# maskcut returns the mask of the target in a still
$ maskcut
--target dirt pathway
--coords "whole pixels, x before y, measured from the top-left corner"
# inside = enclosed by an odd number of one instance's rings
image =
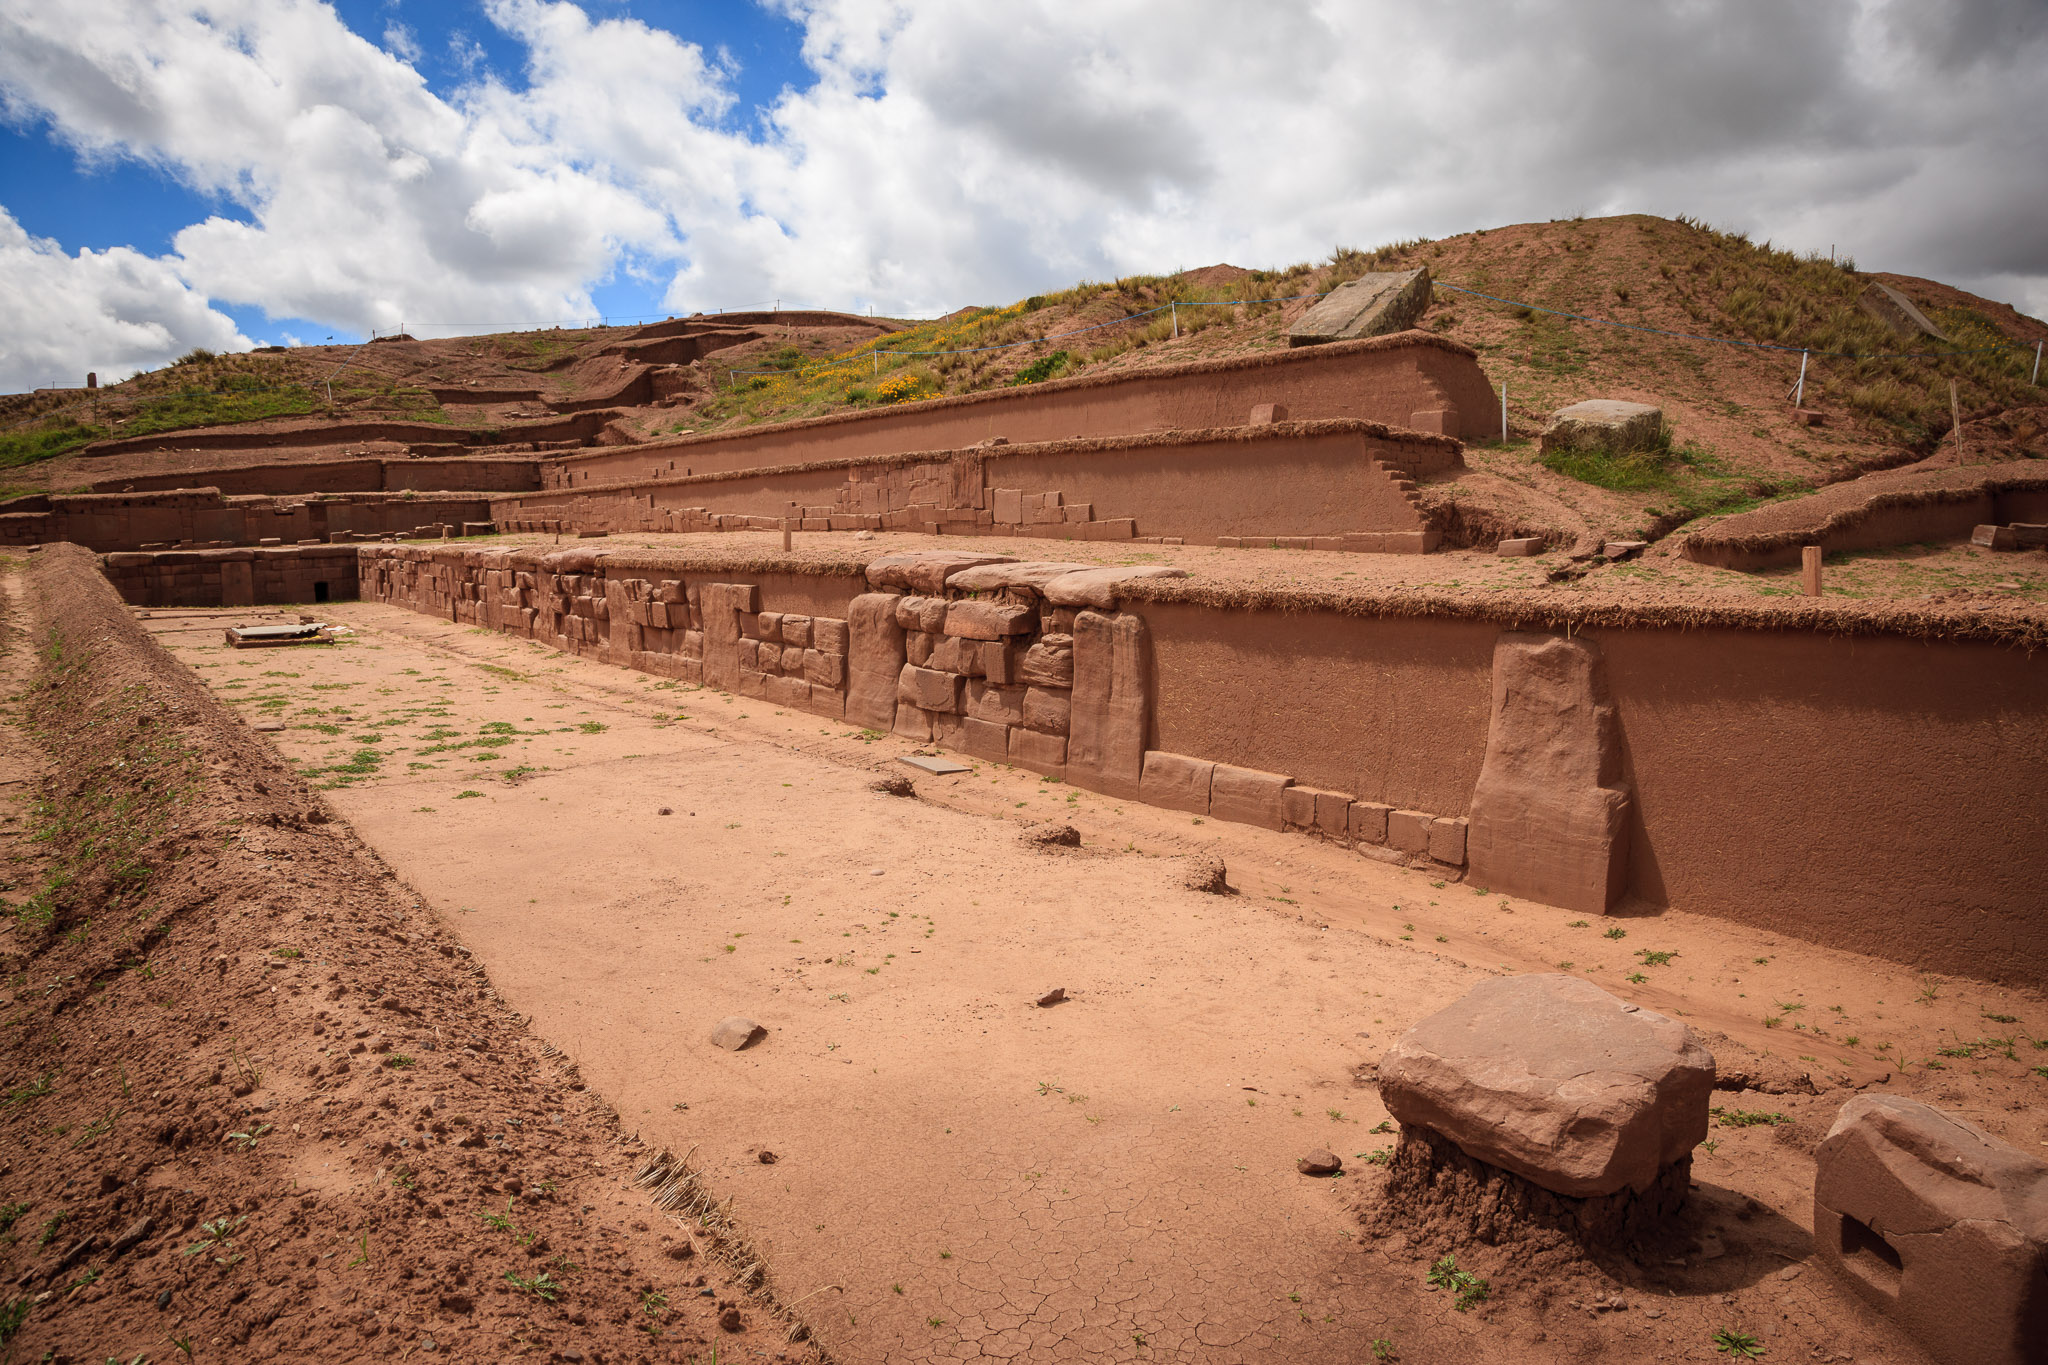
[[[1461,1316],[1420,1284],[1434,1248],[1359,1244],[1352,1205],[1371,1195],[1374,1153],[1391,1145],[1369,1069],[1399,1032],[1491,971],[1568,969],[1707,1030],[1727,1070],[1770,1048],[1765,1070],[1864,1084],[1917,1060],[1895,1081],[2031,1147],[2044,1136],[2026,1026],[2048,1027],[2039,1000],[1816,950],[1690,915],[1594,923],[1379,864],[1326,844],[1116,802],[997,766],[918,783],[917,801],[870,790],[903,745],[755,701],[696,691],[391,608],[351,603],[331,610],[361,633],[336,647],[232,653],[201,615],[153,618],[166,643],[273,738],[394,868],[438,907],[540,1033],[564,1048],[647,1141],[694,1152],[715,1187],[736,1200],[781,1285],[840,1360],[1366,1360],[1383,1341],[1405,1361],[1623,1357],[1710,1358],[1713,1328],[1748,1321],[1780,1352],[1841,1343],[1911,1360],[1912,1351],[1819,1279],[1776,1278],[1805,1254],[1812,1145],[1847,1091],[1729,1098],[1786,1121],[1720,1128],[1695,1169],[1702,1227],[1723,1243],[1662,1275],[1657,1312],[1588,1317],[1527,1298]],[[1175,853],[1221,853],[1240,896],[1185,891]],[[1044,852],[1016,838],[1023,822],[1055,815],[1083,831],[1081,850]],[[767,1040],[738,1055],[708,1045],[713,1024],[738,1012],[768,1027]],[[1294,1160],[1319,1145],[1341,1154],[1351,1171],[1328,1182],[1298,1176]],[[2015,1042],[1929,1071],[1937,1053],[1992,1030]],[[1055,986],[1071,999],[1047,1010],[1031,1002]]]

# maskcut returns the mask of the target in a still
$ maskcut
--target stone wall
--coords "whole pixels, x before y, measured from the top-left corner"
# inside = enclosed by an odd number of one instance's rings
[[[485,493],[517,492],[541,488],[537,458],[465,458],[367,459],[267,464],[111,478],[92,484],[91,493],[124,493],[215,488],[228,495],[292,495],[449,490]]]
[[[959,449],[999,438],[1018,445],[1156,432],[1201,430],[1247,425],[1261,414],[1269,420],[1353,419],[1462,439],[1491,440],[1498,431],[1498,399],[1470,349],[1430,334],[1412,331],[1355,342],[1100,374],[871,409],[571,457],[544,470],[545,487],[568,488],[922,451]]]
[[[299,604],[356,599],[358,595],[358,556],[351,546],[288,547],[115,553],[104,556],[100,566],[126,603],[148,607],[200,607]]]
[[[54,495],[41,499],[46,511],[0,513],[0,546],[69,542],[102,552],[193,546],[252,545],[409,534],[428,526],[437,538],[443,525],[452,526],[458,535],[464,523],[489,523],[491,504],[480,495],[467,493],[330,495],[293,500],[265,497],[227,497],[214,487],[159,493]]]
[[[683,532],[740,529],[893,530],[1094,540],[1149,540],[1156,543],[1297,544],[1301,547],[1422,553],[1437,541],[1418,503],[1414,474],[1459,466],[1460,449],[1456,441],[1347,419],[1026,445],[1001,444],[948,452],[851,460],[525,495],[494,501],[494,517],[505,531],[531,531],[548,519],[587,529]]]
[[[675,552],[363,546],[364,596],[533,638],[624,666],[742,693],[1207,818],[1294,830],[1453,879],[1472,856],[1471,879],[1495,892],[1591,911],[1678,907],[1939,970],[2038,986],[2048,981],[2048,921],[2039,913],[2048,871],[2048,805],[2039,800],[2038,773],[2048,770],[2048,655],[1989,640],[1900,636],[1896,617],[1864,622],[1855,604],[1789,629],[1782,603],[1728,609],[1729,621],[1576,621],[1533,632],[1513,608],[1450,598],[1389,609],[1270,600],[1251,610],[1158,568],[1088,569],[953,550],[833,562]]]

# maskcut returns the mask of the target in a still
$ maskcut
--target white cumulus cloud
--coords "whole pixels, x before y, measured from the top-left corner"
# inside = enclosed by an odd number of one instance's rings
[[[2030,114],[2048,58],[2048,12],[2035,0],[1820,0],[1789,7],[1720,0],[1415,5],[1394,0],[1102,0],[963,5],[940,0],[763,0],[799,26],[812,82],[755,114],[735,109],[733,60],[638,18],[597,16],[570,0],[482,0],[483,17],[522,47],[522,70],[493,73],[479,59],[461,88],[437,95],[415,69],[421,39],[394,19],[375,44],[317,0],[0,0],[0,97],[16,118],[44,119],[84,155],[135,158],[221,201],[225,211],[181,230],[156,272],[199,297],[354,329],[535,323],[592,316],[591,289],[629,273],[678,311],[772,300],[913,314],[1011,298],[1078,279],[1212,263],[1279,264],[1354,245],[1579,213],[1686,213],[1804,249],[1839,248],[1865,267],[1934,275],[2041,312],[2048,310],[2048,148]],[[0,326],[54,333],[56,324],[9,312]]]

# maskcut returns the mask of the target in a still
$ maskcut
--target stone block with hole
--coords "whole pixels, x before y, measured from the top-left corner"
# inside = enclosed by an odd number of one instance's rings
[[[1844,1105],[1816,1154],[1814,1244],[1816,1256],[1843,1277],[1858,1293],[1905,1329],[1938,1365],[2037,1365],[2048,1360],[2048,1164],[1933,1106],[1901,1095],[1859,1095]]]

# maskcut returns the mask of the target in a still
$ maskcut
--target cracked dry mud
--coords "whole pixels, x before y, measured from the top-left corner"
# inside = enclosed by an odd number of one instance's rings
[[[503,993],[651,1146],[693,1152],[825,1349],[838,1361],[1045,1360],[1358,1361],[1383,1341],[1403,1362],[1710,1358],[1717,1328],[1755,1333],[1777,1358],[1917,1360],[1911,1345],[1815,1270],[1783,1277],[1806,1254],[1812,1144],[1852,1088],[1886,1076],[2031,1148],[2044,1136],[2024,1067],[1893,1071],[2000,1012],[2048,1027],[2038,999],[1960,982],[1930,1001],[1910,971],[1683,914],[1599,923],[1368,861],[1325,844],[1113,801],[988,763],[951,779],[915,775],[917,801],[872,790],[906,745],[760,702],[682,687],[392,608],[346,603],[327,613],[359,632],[338,646],[237,653],[220,648],[215,615],[165,612],[144,623],[246,717],[285,723],[268,736],[479,957]],[[1669,1265],[1599,1270],[1465,1245],[1459,1263],[1494,1278],[1494,1300],[1461,1314],[1423,1276],[1447,1242],[1362,1235],[1388,1135],[1371,1065],[1402,1030],[1491,972],[1559,969],[1565,958],[1597,982],[1700,1027],[1727,1070],[1813,1075],[1822,1094],[1737,1092],[1716,1102],[1783,1115],[1784,1125],[1718,1126],[1696,1166],[1690,1252]],[[1175,858],[1220,853],[1237,896],[1184,891]],[[711,1027],[731,1013],[760,1020],[769,1035],[742,1053],[711,1047]],[[1072,823],[1081,848],[1032,849],[1001,821]],[[1334,1180],[1299,1175],[1296,1159],[1325,1146],[1347,1163]],[[1760,1022],[1774,1002],[1811,1006],[1813,1029]],[[1070,998],[1051,1010],[1034,1002],[1055,985]],[[1636,947],[1676,954],[1647,966]]]

